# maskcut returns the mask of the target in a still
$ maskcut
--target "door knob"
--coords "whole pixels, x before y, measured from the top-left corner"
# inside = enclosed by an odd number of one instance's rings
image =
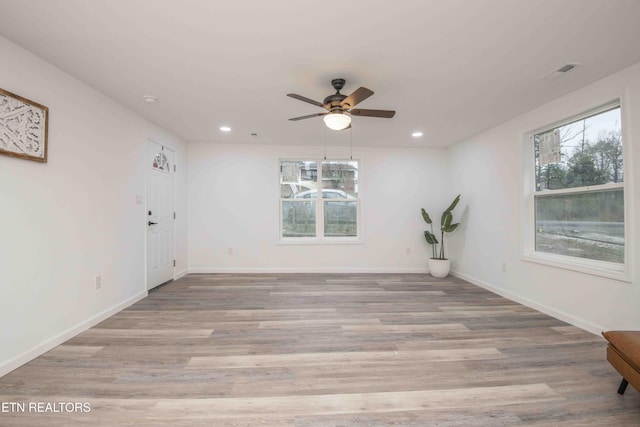
[[[149,221],[148,224],[149,226],[153,225],[157,225],[159,223]]]

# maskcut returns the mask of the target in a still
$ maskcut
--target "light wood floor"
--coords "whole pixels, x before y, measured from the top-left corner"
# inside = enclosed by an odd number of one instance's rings
[[[280,275],[191,275],[163,287],[145,299],[0,379],[0,402],[89,402],[90,413],[0,413],[0,425],[109,425],[192,425],[403,426],[550,425],[640,426],[640,394],[630,386],[623,397],[616,393],[620,378],[605,360],[605,340],[457,279],[435,280],[426,275],[367,275],[286,274]]]

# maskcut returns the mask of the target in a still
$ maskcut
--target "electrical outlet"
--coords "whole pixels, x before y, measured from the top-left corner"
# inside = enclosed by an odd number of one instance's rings
[[[411,248],[406,248],[405,250],[405,254],[408,255],[410,255],[411,251]]]
[[[502,262],[502,272],[507,272],[507,264],[506,262]]]
[[[95,275],[95,288],[96,290],[101,289],[102,285],[102,277],[101,275],[97,275],[96,277]]]
[[[233,255],[233,249],[234,248],[230,247],[228,249],[228,255]]]

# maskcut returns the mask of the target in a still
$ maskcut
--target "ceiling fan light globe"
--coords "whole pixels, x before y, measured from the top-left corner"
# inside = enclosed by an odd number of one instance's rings
[[[351,116],[347,114],[343,113],[332,113],[324,115],[323,119],[327,127],[333,130],[342,130],[347,128],[351,123]]]

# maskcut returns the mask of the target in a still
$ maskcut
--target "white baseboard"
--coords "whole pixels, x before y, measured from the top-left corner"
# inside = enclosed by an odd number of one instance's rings
[[[265,273],[349,273],[364,274],[368,273],[389,274],[404,274],[420,273],[424,274],[428,273],[428,269],[424,268],[276,268],[243,268],[235,267],[231,268],[209,267],[193,267],[188,269],[188,274],[217,274],[215,273],[238,274]]]
[[[598,335],[606,329],[601,326],[569,314],[536,302],[503,289],[494,286],[486,282],[459,272],[452,271],[451,274],[457,277],[467,281],[508,299],[539,311],[550,316],[592,333]]]
[[[177,280],[183,277],[189,273],[189,270],[187,269],[185,269],[179,272],[175,273],[175,279],[173,280]]]
[[[31,349],[11,359],[0,364],[0,377],[1,377],[16,369],[52,349],[99,323],[122,310],[139,301],[149,294],[146,290],[138,294],[101,312],[71,328],[66,330],[52,338],[45,341]]]

